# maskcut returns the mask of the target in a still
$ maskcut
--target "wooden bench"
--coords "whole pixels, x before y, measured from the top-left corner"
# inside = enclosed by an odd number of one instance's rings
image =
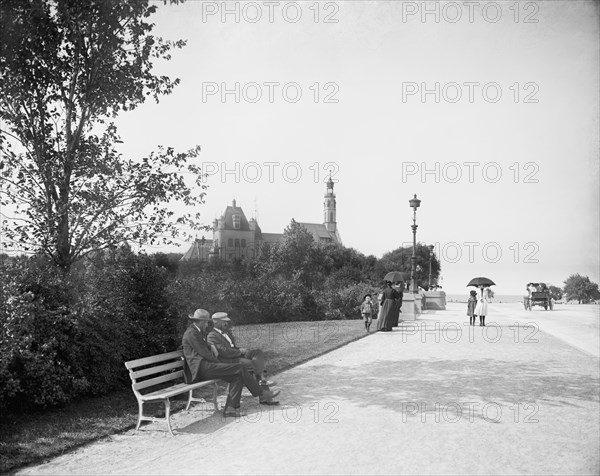
[[[206,400],[193,397],[193,390],[213,384],[213,407],[218,411],[217,395],[218,389],[216,380],[210,380],[189,384],[184,383],[184,363],[182,350],[166,353],[126,362],[125,364],[132,382],[132,388],[138,402],[139,411],[136,431],[138,431],[142,421],[167,421],[169,433],[174,436],[170,422],[170,398],[177,395],[188,393],[187,411],[193,401],[202,402]],[[165,404],[165,418],[150,417],[143,414],[143,404],[149,402],[155,402],[162,400]]]

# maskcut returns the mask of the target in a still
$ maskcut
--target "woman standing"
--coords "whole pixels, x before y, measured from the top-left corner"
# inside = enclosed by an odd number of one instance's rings
[[[396,282],[392,287],[398,294],[398,298],[396,298],[395,304],[396,308],[394,312],[394,319],[392,323],[392,327],[398,327],[400,319],[400,316],[403,299],[403,282]]]
[[[478,302],[475,308],[474,313],[475,315],[479,316],[480,322],[480,326],[485,326],[485,318],[487,314],[488,310],[489,294],[489,288],[483,285],[478,285],[481,290],[481,297]]]
[[[400,295],[396,290],[392,288],[392,282],[387,280],[386,287],[382,292],[381,307],[381,313],[379,319],[378,317],[377,329],[384,332],[391,331],[394,323],[396,321],[398,314],[397,300],[400,299]]]

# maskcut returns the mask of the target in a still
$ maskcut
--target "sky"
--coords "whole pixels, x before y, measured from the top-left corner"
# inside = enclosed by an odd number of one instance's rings
[[[494,279],[496,294],[522,294],[528,281],[542,281],[560,286],[571,273],[579,273],[599,282],[599,4],[589,1],[485,2],[372,2],[368,1],[304,2],[205,2],[189,0],[181,5],[158,5],[155,33],[169,40],[187,39],[187,47],[173,52],[172,61],[157,63],[155,72],[182,80],[170,96],[120,115],[116,123],[123,141],[122,153],[141,158],[161,144],[183,151],[200,144],[203,150],[196,162],[208,173],[206,202],[200,210],[208,225],[235,199],[249,217],[256,216],[263,232],[281,233],[291,220],[320,223],[323,219],[323,196],[329,171],[333,171],[337,201],[337,222],[344,245],[376,257],[412,241],[410,200],[415,193],[422,202],[417,212],[417,241],[434,245],[442,266],[442,285],[450,293],[468,293],[467,282],[476,275]],[[186,252],[189,242],[179,248],[151,250]]]

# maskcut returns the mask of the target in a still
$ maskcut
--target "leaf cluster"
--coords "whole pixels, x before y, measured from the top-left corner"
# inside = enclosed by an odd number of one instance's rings
[[[134,109],[150,98],[158,101],[161,96],[170,94],[180,80],[153,73],[154,61],[170,59],[171,50],[185,46],[185,41],[166,41],[152,34],[154,26],[149,19],[158,7],[146,0],[41,0],[33,2],[7,0],[0,3],[3,27],[0,31],[0,136],[0,203],[13,207],[14,216],[2,216],[7,237],[27,250],[39,250],[65,269],[92,251],[131,241],[153,244],[171,244],[185,226],[198,228],[197,212],[174,214],[175,203],[196,209],[203,201],[206,187],[201,182],[201,169],[187,162],[199,156],[199,146],[180,154],[166,146],[141,159],[123,158],[115,147],[121,140],[113,121],[117,114]]]

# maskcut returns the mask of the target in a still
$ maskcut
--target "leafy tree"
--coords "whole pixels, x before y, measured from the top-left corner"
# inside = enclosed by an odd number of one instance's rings
[[[148,19],[158,8],[148,0],[3,0],[0,4],[0,118],[2,125],[0,132],[0,202],[13,207],[15,216],[4,218],[6,235],[26,249],[40,250],[66,271],[74,262],[92,250],[110,247],[126,241],[169,244],[179,233],[180,224],[194,227],[197,216],[189,213],[176,217],[165,203],[178,200],[187,206],[201,205],[205,194],[199,167],[185,163],[199,154],[199,146],[185,153],[176,153],[172,148],[162,147],[140,160],[124,159],[114,147],[121,142],[113,120],[118,113],[134,109],[150,97],[158,102],[159,97],[170,93],[180,80],[153,74],[153,60],[169,60],[171,49],[184,47],[184,41],[166,41],[152,34],[153,25]],[[193,189],[184,180],[183,171],[196,180]]]
[[[550,293],[550,297],[556,301],[558,301],[562,299],[563,295],[563,290],[557,286],[549,285],[548,289]]]
[[[583,277],[579,273],[570,275],[564,282],[564,290],[567,301],[576,300],[581,304],[591,302],[589,301],[600,299],[600,291],[597,283],[591,281],[588,276]]]
[[[269,247],[270,249],[266,254],[269,260],[266,264],[264,271],[284,277],[284,278],[298,281],[309,288],[311,288],[317,283],[322,272],[322,252],[318,245],[316,244],[312,235],[304,226],[292,219],[291,223],[284,231],[284,237],[283,241],[275,246]]]
[[[405,273],[410,280],[411,266],[412,246],[410,247],[401,247],[383,255],[375,267],[379,270],[380,280],[388,271],[400,271]],[[416,269],[415,274],[415,278],[417,285],[427,288],[429,280],[429,261],[430,251],[428,246],[418,242],[415,250],[416,260],[415,265]],[[440,274],[441,268],[440,262],[434,252],[431,262],[431,277],[432,283],[436,282]]]

